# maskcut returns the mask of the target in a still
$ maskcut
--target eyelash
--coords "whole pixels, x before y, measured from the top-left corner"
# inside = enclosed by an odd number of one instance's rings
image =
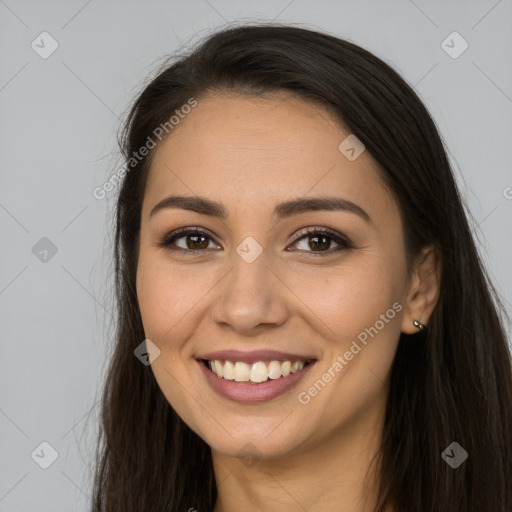
[[[304,251],[311,254],[315,257],[319,256],[321,257],[331,255],[340,251],[350,249],[354,247],[349,239],[333,230],[326,228],[307,228],[306,233],[302,232],[293,240],[292,244],[296,243],[302,239],[320,235],[329,238],[340,246],[333,250],[316,252],[314,251]],[[204,254],[210,249],[187,249],[172,247],[170,246],[178,239],[183,238],[189,235],[201,235],[206,237],[212,239],[211,235],[205,230],[201,228],[181,228],[166,235],[157,245],[168,250],[185,254],[197,255]]]

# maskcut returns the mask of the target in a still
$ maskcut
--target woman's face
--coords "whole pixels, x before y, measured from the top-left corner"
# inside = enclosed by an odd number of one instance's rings
[[[205,97],[179,124],[155,152],[143,202],[137,284],[137,292],[145,333],[161,352],[151,366],[164,395],[183,420],[218,453],[234,456],[277,457],[287,454],[299,454],[357,431],[360,435],[382,422],[391,364],[407,314],[408,285],[402,226],[397,204],[380,179],[372,157],[351,139],[343,142],[349,135],[321,106],[282,93],[268,98],[225,94]],[[214,374],[202,359],[218,359],[214,365],[226,378]],[[170,234],[186,227],[191,233],[180,233],[172,240]],[[182,196],[190,201],[166,201],[171,196]],[[261,383],[244,382],[248,377]]]

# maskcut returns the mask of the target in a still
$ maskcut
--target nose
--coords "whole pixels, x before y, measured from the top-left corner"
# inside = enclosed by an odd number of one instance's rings
[[[212,307],[212,317],[215,322],[225,328],[229,327],[236,332],[247,336],[258,334],[266,327],[283,325],[289,315],[289,306],[287,302],[287,289],[282,276],[279,276],[275,269],[271,268],[264,252],[254,261],[249,264],[234,251],[231,269],[221,282]]]

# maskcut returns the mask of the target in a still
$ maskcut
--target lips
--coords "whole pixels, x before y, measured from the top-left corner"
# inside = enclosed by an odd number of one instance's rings
[[[283,352],[271,350],[262,350],[247,352],[229,350],[200,354],[196,359],[207,383],[216,393],[224,397],[238,402],[253,403],[262,402],[276,398],[295,387],[314,366],[317,360],[310,355]]]

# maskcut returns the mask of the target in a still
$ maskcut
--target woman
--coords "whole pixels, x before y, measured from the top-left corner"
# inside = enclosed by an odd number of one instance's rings
[[[433,121],[413,90],[384,62],[352,43],[310,30],[277,25],[235,27],[212,35],[194,51],[166,67],[148,84],[131,109],[122,141],[127,168],[118,199],[115,251],[118,316],[117,342],[105,388],[93,511],[277,511],[503,512],[512,510],[512,385],[511,360],[495,295],[478,256],[445,151]]]

